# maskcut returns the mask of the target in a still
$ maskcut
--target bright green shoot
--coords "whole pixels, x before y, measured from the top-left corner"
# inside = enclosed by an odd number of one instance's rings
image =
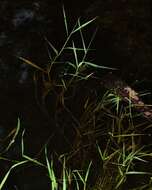
[[[92,161],[91,161],[88,167],[84,176],[82,175],[84,174],[80,174],[82,173],[78,170],[75,170],[74,173],[76,173],[79,178],[77,179],[75,180],[78,181],[80,180],[83,184],[83,190],[87,190],[87,186],[88,178],[90,172],[91,164],[92,166]],[[79,190],[79,186],[77,183],[77,187]]]
[[[1,182],[0,183],[0,190],[3,188],[10,174],[13,169],[18,167],[18,166],[26,164],[26,163],[30,161],[27,160],[22,160],[24,161],[12,161],[16,163],[12,165],[8,171],[4,176]],[[7,151],[11,148],[12,144],[14,144],[15,141],[17,136],[18,136],[18,135],[20,128],[20,120],[18,117],[17,127],[16,127],[14,135],[11,141],[7,147],[5,151]],[[4,159],[7,160],[9,159]]]
[[[0,184],[0,190],[2,190],[2,189],[4,186],[12,170],[18,167],[27,163],[29,161],[27,160],[23,160],[25,161],[21,161],[11,166],[7,173],[5,174]]]
[[[45,155],[46,161],[48,172],[49,177],[51,182],[51,189],[53,190],[57,190],[58,188],[58,184],[57,179],[54,172],[53,164],[53,160],[52,159],[50,164],[50,162],[47,155],[47,148],[45,148]]]

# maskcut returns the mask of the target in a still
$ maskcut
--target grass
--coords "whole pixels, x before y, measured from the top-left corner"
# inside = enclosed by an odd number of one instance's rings
[[[54,166],[54,159],[49,159],[47,151],[47,147],[45,147],[45,163],[42,163],[35,158],[32,158],[26,155],[24,151],[24,130],[22,136],[21,146],[22,152],[22,157],[21,161],[12,161],[12,165],[3,178],[0,184],[0,189],[4,189],[3,188],[11,172],[13,172],[16,168],[21,166],[26,167],[27,164],[33,164],[33,167],[43,167],[46,171],[46,178],[48,178],[50,182],[50,189],[56,190],[60,189],[65,190],[73,188],[77,190],[81,189],[86,190],[118,189],[124,189],[123,184],[125,184],[127,180],[128,175],[137,176],[148,176],[147,184],[138,187],[130,189],[139,189],[150,188],[151,184],[151,179],[152,173],[149,171],[140,171],[140,163],[149,164],[149,157],[151,160],[152,152],[146,151],[146,146],[140,146],[137,142],[140,137],[145,134],[139,134],[128,131],[133,127],[129,125],[129,130],[122,130],[123,133],[119,134],[118,125],[122,125],[120,126],[123,127],[122,123],[116,123],[117,124],[111,126],[111,132],[107,133],[107,141],[106,145],[103,149],[101,144],[99,146],[100,142],[96,144],[96,149],[99,156],[99,166],[103,166],[100,168],[94,168],[94,160],[90,160],[84,160],[90,162],[87,167],[79,169],[70,169],[68,165],[69,154],[61,155],[58,159],[62,166],[60,171],[60,175],[58,176]],[[91,170],[98,170],[98,176],[93,187],[89,182],[93,175]],[[20,124],[20,120],[18,120],[17,129]],[[118,120],[117,115],[113,120]],[[74,155],[73,162],[75,158]],[[134,169],[138,167],[139,169]]]
[[[145,131],[151,127],[148,122],[146,124],[138,120],[136,114],[131,110],[132,104],[124,105],[121,98],[111,91],[104,92],[100,85],[94,86],[94,80],[93,75],[96,70],[102,69],[114,70],[116,69],[97,65],[92,61],[88,60],[87,55],[92,51],[91,46],[96,33],[96,29],[90,40],[85,39],[84,29],[95,21],[96,18],[83,23],[80,18],[70,32],[66,14],[63,6],[63,15],[65,27],[66,37],[65,41],[59,50],[45,37],[45,40],[49,47],[48,54],[50,61],[44,69],[26,58],[20,57],[18,58],[35,69],[34,78],[35,85],[39,88],[37,82],[39,75],[43,83],[42,100],[39,104],[43,109],[49,115],[47,108],[45,98],[50,95],[52,91],[56,93],[56,106],[55,115],[57,123],[62,118],[58,116],[59,111],[66,122],[66,118],[71,118],[69,130],[70,135],[64,134],[71,144],[70,150],[60,155],[52,153],[49,149],[48,143],[43,146],[42,155],[44,159],[36,156],[34,157],[30,156],[25,153],[24,134],[26,131],[21,126],[19,118],[17,126],[9,135],[9,141],[5,149],[1,154],[0,160],[8,160],[2,155],[11,149],[14,143],[18,143],[16,139],[21,138],[20,146],[21,152],[21,156],[19,160],[9,160],[10,166],[5,174],[1,177],[0,186],[0,190],[4,189],[11,174],[21,166],[23,171],[28,166],[44,168],[44,176],[48,179],[51,190],[115,190],[113,189],[122,190],[144,190],[152,188],[152,167],[150,163],[152,158],[151,145],[146,145],[142,143],[143,139],[147,138],[150,134]],[[68,105],[76,101],[77,99],[81,102],[78,106],[79,116],[74,115],[76,107],[71,110]],[[80,43],[74,42],[75,35],[79,36]],[[73,133],[70,131],[74,131],[74,137],[72,140],[69,136]],[[130,181],[135,179],[136,183],[132,185]],[[64,56],[69,58],[64,60]]]
[[[149,164],[149,160],[152,156],[152,152],[146,151],[146,146],[142,146],[137,143],[138,141],[144,134],[139,134],[132,130],[132,128],[137,126],[132,126],[128,118],[129,124],[126,130],[123,121],[118,118],[121,115],[113,115],[108,110],[108,116],[111,120],[111,127],[104,136],[107,136],[106,142],[106,146],[102,149],[102,144],[96,142],[96,149],[100,159],[100,164],[98,165],[103,167],[93,169],[98,170],[98,176],[95,181],[95,184],[92,188],[89,182],[91,177],[93,166],[94,161],[90,160],[88,167],[84,166],[81,170],[77,169],[70,169],[68,165],[69,154],[61,155],[58,160],[61,162],[62,168],[60,174],[60,178],[56,175],[57,171],[55,171],[53,159],[49,159],[47,151],[47,147],[45,147],[45,163],[42,163],[35,158],[32,158],[26,155],[24,151],[24,143],[23,139],[25,130],[22,134],[21,148],[22,150],[22,157],[21,161],[16,161],[13,164],[4,176],[0,184],[0,189],[2,189],[6,182],[10,174],[14,170],[19,166],[32,163],[34,168],[38,166],[45,168],[47,174],[48,171],[48,178],[50,181],[50,189],[56,190],[60,189],[64,190],[73,188],[77,190],[81,189],[86,190],[91,190],[114,189],[122,189],[123,185],[127,180],[127,175],[143,176],[147,175],[149,179],[146,184],[137,188],[131,188],[134,189],[142,189],[147,188],[151,186],[151,179],[152,173],[149,171],[143,171],[135,169],[136,165],[140,167],[140,163]],[[96,130],[92,131],[87,131],[87,135],[91,135],[95,136]],[[20,128],[20,120],[18,120],[16,131]],[[100,133],[100,137],[102,137],[103,133]],[[89,161],[89,157],[84,161]],[[72,158],[74,163],[75,156]],[[103,110],[105,105],[102,105]],[[14,135],[12,138],[15,141]],[[127,114],[127,117],[131,116]],[[126,118],[123,115],[122,118]],[[125,112],[123,113],[120,114],[126,114]],[[10,142],[8,146],[10,147]],[[98,139],[100,140],[100,138],[95,138]]]

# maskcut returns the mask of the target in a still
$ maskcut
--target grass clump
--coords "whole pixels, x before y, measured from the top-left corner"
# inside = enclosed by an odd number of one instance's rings
[[[91,131],[87,131],[87,135],[81,130],[83,136],[95,136],[96,143],[92,142],[91,138],[87,138],[86,145],[84,142],[77,149],[73,150],[72,155],[69,153],[63,154],[54,160],[52,156],[50,157],[48,153],[48,149],[46,144],[44,151],[45,159],[42,163],[38,158],[33,158],[25,154],[24,147],[24,130],[22,136],[21,149],[22,155],[20,160],[11,161],[12,164],[6,173],[3,177],[0,184],[0,189],[4,188],[11,173],[22,166],[23,170],[29,165],[33,167],[40,167],[44,169],[44,173],[46,177],[50,183],[50,189],[57,190],[67,190],[74,189],[78,190],[83,189],[83,190],[122,189],[128,189],[133,190],[138,189],[140,190],[152,187],[151,186],[151,178],[152,174],[151,169],[149,164],[151,160],[152,154],[148,146],[142,146],[139,142],[143,136],[148,134],[139,134],[132,129],[132,124],[128,124],[128,129],[122,129],[121,134],[118,128],[118,124],[120,128],[125,128],[123,121],[118,123],[118,115],[111,115],[110,111],[109,109],[108,116],[111,121],[111,125],[105,134],[100,131],[91,129]],[[79,160],[80,165],[76,168],[71,167],[70,161],[74,162],[74,165],[79,154],[81,154],[81,160]],[[129,187],[128,186],[129,180],[133,178],[133,180],[135,176],[136,183]],[[143,166],[147,167],[148,165],[148,170],[144,169]],[[81,143],[77,139],[76,143]],[[126,125],[126,119],[125,122]]]
[[[63,7],[63,13],[66,35],[65,42],[58,51],[53,44],[45,37],[48,47],[49,62],[45,68],[39,66],[23,57],[18,58],[35,69],[34,76],[35,87],[39,90],[38,80],[41,80],[42,86],[41,99],[37,99],[37,102],[44,113],[50,117],[46,102],[48,96],[52,99],[52,94],[55,94],[55,107],[53,113],[57,127],[64,137],[69,143],[68,149],[60,154],[58,151],[52,152],[49,148],[50,141],[46,143],[41,151],[41,155],[31,156],[25,154],[24,142],[23,139],[25,131],[22,132],[21,139],[21,155],[19,160],[11,161],[12,165],[2,177],[0,184],[0,189],[4,188],[11,173],[16,169],[22,166],[21,170],[25,170],[28,166],[33,167],[39,167],[44,169],[44,175],[49,182],[49,189],[56,190],[115,190],[136,190],[151,189],[152,166],[150,164],[152,158],[151,145],[144,145],[143,140],[151,135],[145,131],[151,127],[148,123],[139,122],[136,115],[132,110],[131,102],[127,105],[123,103],[121,98],[111,91],[104,91],[99,82],[95,78],[93,74],[98,69],[106,69],[113,70],[115,69],[95,64],[93,61],[88,61],[87,55],[92,51],[91,46],[96,33],[96,29],[89,41],[85,39],[84,28],[94,22],[96,18],[83,23],[80,18],[70,32],[69,30],[67,18]],[[12,144],[15,142],[20,130],[20,120],[18,120],[17,128],[14,130],[12,139],[3,153],[5,153],[12,148]],[[79,44],[75,40],[75,35],[79,35]],[[63,148],[68,145],[64,141]],[[133,180],[137,183],[132,184]]]

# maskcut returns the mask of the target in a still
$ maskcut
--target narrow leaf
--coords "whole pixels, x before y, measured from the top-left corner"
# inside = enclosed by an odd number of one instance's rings
[[[125,173],[127,174],[125,175],[152,175],[152,173],[148,172],[144,172],[136,171],[130,171]]]
[[[74,33],[85,27],[97,19],[97,17],[94,18],[87,22],[77,27],[72,33]]]
[[[20,57],[18,58],[27,64],[45,73],[46,73],[46,71],[32,62],[22,57]]]
[[[58,50],[54,47],[50,41],[48,41],[48,40],[45,36],[45,39],[48,44],[52,49],[56,55],[57,57],[58,53]]]
[[[64,24],[65,24],[66,33],[67,37],[69,34],[68,29],[67,18],[66,17],[64,5],[63,6],[62,10],[63,9]]]
[[[12,166],[11,167],[5,175],[0,184],[0,190],[2,190],[2,189],[6,182],[10,174],[11,170],[20,165],[22,165],[28,162],[27,160],[23,161],[22,161],[16,164],[15,164]]]
[[[95,68],[104,69],[117,70],[116,68],[106,67],[107,66],[102,66],[89,62],[83,62],[87,65]]]

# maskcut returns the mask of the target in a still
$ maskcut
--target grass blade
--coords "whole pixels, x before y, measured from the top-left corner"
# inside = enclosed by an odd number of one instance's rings
[[[65,27],[66,31],[66,35],[68,36],[69,34],[68,30],[67,17],[66,17],[64,5],[63,4],[62,10],[63,8],[63,14]]]
[[[63,175],[62,173],[63,177],[63,190],[66,190],[67,188],[67,183],[66,174],[66,170],[65,166],[66,168],[65,163],[65,158],[64,156],[63,169]]]
[[[81,25],[78,24],[78,26],[74,31],[73,29],[72,33],[77,33],[75,32],[79,31],[91,23],[97,19],[97,17],[94,18],[85,23]]]
[[[18,57],[18,58],[27,64],[45,73],[48,73],[46,71],[32,62],[22,57]]]
[[[13,143],[14,145],[15,141],[20,129],[20,119],[18,117],[18,121],[17,126],[15,130],[15,133],[11,141],[7,147],[5,151],[8,151],[12,145]]]
[[[58,185],[55,174],[53,168],[53,160],[51,160],[51,164],[50,164],[47,154],[47,148],[45,148],[45,155],[47,166],[49,177],[51,182],[51,186],[52,188],[50,189],[55,190],[59,189],[58,188]]]
[[[56,56],[59,54],[57,49],[54,47],[50,41],[48,41],[48,40],[45,36],[45,40],[54,52]]]
[[[82,62],[88,66],[94,67],[95,68],[104,69],[117,70],[116,68],[106,67],[107,66],[102,66],[89,62],[88,62],[84,61],[86,62]]]
[[[87,182],[90,170],[92,163],[92,161],[91,161],[88,167],[85,177],[85,182]]]
[[[73,48],[74,58],[75,56],[75,62],[78,69],[79,62],[78,64],[78,59],[76,50],[74,42],[72,42]]]
[[[80,34],[83,47],[83,49],[86,55],[87,51],[84,39],[83,34],[81,28],[80,29]],[[80,27],[81,26],[80,23],[80,19],[78,19],[78,26]]]
[[[152,177],[152,173],[148,172],[144,172],[136,171],[130,171],[125,173],[127,174],[125,175],[151,175]]]
[[[2,190],[2,189],[6,182],[12,170],[12,169],[16,168],[16,167],[24,164],[28,162],[27,160],[23,160],[25,161],[20,161],[22,162],[17,163],[12,166],[11,167],[5,175],[0,184],[0,190]]]

